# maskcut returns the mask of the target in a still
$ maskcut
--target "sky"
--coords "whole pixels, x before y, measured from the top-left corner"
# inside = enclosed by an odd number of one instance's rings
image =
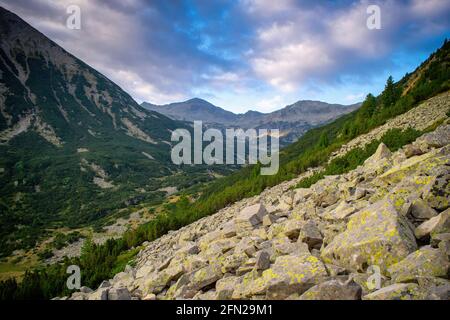
[[[64,48],[117,83],[139,103],[146,101],[157,105],[186,100],[195,97],[202,98],[229,111],[240,113],[250,110],[269,112],[301,100],[319,100],[331,103],[349,104],[362,101],[368,93],[379,94],[390,74],[398,81],[406,72],[411,72],[434,51],[441,46],[445,38],[450,36],[450,0],[362,0],[358,1],[336,0],[309,1],[299,0],[179,0],[163,1],[141,0],[0,0],[0,5],[12,11]],[[71,4],[80,7],[81,29],[69,29],[66,23],[70,15],[66,10]],[[367,28],[367,20],[373,18],[373,12],[366,11],[371,4],[380,7],[380,29]]]

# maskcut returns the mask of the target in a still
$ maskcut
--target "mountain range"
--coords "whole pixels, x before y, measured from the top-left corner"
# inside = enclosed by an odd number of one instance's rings
[[[245,129],[253,128],[258,129],[279,129],[281,133],[281,144],[286,145],[295,141],[308,130],[314,127],[322,125],[357,109],[361,104],[359,103],[350,105],[330,104],[320,101],[302,100],[270,113],[263,113],[251,110],[243,114],[236,114],[214,105],[207,101],[198,98],[194,98],[183,102],[178,102],[165,105],[157,105],[145,102],[140,105],[149,110],[161,113],[173,119],[192,122],[193,121],[202,121],[207,125],[221,128],[226,127],[237,127]]]
[[[180,168],[172,163],[170,157],[172,131],[177,128],[191,128],[183,123],[142,107],[117,85],[100,73],[69,53],[14,14],[0,7],[0,227],[1,243],[0,256],[18,248],[33,246],[39,235],[51,228],[62,226],[79,226],[107,219],[111,213],[130,204],[159,201],[167,196],[164,188],[176,186],[179,190],[201,181],[213,179],[214,168],[205,168],[201,166]],[[221,172],[230,168],[216,168]]]

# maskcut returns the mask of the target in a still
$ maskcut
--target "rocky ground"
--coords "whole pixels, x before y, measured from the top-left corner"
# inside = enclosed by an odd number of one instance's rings
[[[366,134],[364,134],[352,140],[343,146],[330,157],[330,161],[337,157],[343,156],[344,155],[351,150],[358,147],[363,147],[373,141],[381,138],[388,130],[396,128],[399,129],[413,128],[417,130],[423,130],[434,124],[436,121],[447,118],[446,114],[449,109],[450,91],[441,94],[427,100],[420,104],[416,107],[405,113],[389,120],[383,125],[378,127]]]
[[[329,176],[307,189],[290,189],[301,177],[267,190],[259,196],[243,200],[212,215],[150,243],[138,255],[135,267],[128,267],[109,281],[104,281],[96,291],[83,287],[69,299],[142,299],[146,300],[165,299],[417,299],[449,299],[450,209],[450,124],[444,123],[436,131],[424,135],[394,154],[382,143],[376,153],[361,166],[349,173],[337,176]]]

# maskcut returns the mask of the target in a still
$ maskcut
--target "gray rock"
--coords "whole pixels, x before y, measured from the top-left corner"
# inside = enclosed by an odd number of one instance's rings
[[[318,248],[322,245],[323,239],[321,233],[316,224],[313,220],[309,220],[301,229],[298,241],[303,242],[307,244],[310,251],[313,248]]]
[[[88,293],[86,294],[91,293],[93,292],[93,290],[85,286],[83,286],[78,290],[83,293]]]
[[[127,288],[110,288],[108,292],[108,300],[131,300],[131,295]]]
[[[244,209],[236,216],[235,221],[237,233],[249,231],[253,230],[258,224],[262,223],[263,217],[268,213],[263,205],[259,203],[251,206]]]
[[[418,220],[419,221],[423,221],[434,217],[438,215],[439,214],[424,201],[421,199],[416,199],[412,204],[410,213],[414,219]]]
[[[360,300],[362,293],[362,289],[360,285],[351,280],[345,282],[337,280],[331,280],[319,284],[315,286],[308,290],[300,296],[300,300]]]
[[[264,251],[259,251],[256,255],[256,259],[255,266],[257,270],[264,270],[269,268],[270,266],[270,254],[266,251],[262,250]]]

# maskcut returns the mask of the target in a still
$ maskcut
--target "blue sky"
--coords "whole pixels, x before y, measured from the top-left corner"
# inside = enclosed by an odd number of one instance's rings
[[[389,74],[398,80],[407,72],[411,72],[434,51],[440,47],[450,30],[450,0],[362,0],[358,1],[246,0],[225,1],[221,0],[194,1],[92,0],[0,0],[1,5],[17,14],[60,45],[116,82],[139,102],[146,101],[161,104],[201,97],[232,112],[244,112],[250,109],[266,112],[281,108],[298,100],[308,99],[347,104],[362,101],[367,93],[379,94]],[[67,6],[77,4],[81,10],[81,30],[71,30],[66,27]],[[381,30],[367,29],[367,6],[376,4],[381,8]]]

